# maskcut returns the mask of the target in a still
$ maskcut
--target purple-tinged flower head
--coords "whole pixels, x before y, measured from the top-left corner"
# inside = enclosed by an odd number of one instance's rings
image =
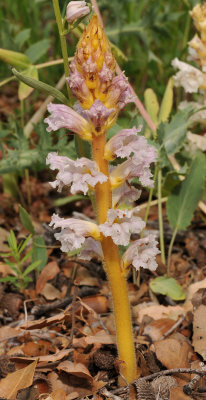
[[[92,138],[91,131],[91,127],[88,121],[76,112],[71,108],[65,105],[61,104],[56,104],[50,103],[47,108],[51,115],[43,121],[48,124],[47,132],[53,131],[57,131],[61,128],[64,128],[78,134],[82,139],[90,141]]]
[[[134,202],[140,198],[141,194],[141,190],[136,189],[135,187],[130,185],[128,182],[124,182],[122,185],[112,190],[112,207],[115,208],[119,206],[120,204],[124,204],[124,206],[131,206]]]
[[[61,242],[61,251],[66,252],[81,248],[84,243],[86,238],[91,237],[96,240],[101,240],[101,234],[96,224],[88,221],[72,218],[65,219],[60,217],[56,214],[53,214],[50,226],[52,226],[56,229],[57,228],[61,228],[61,232],[55,233],[55,238]]]
[[[85,1],[70,1],[67,6],[66,13],[66,20],[67,20],[69,24],[71,24],[77,19],[81,18],[85,16],[90,13],[90,9],[89,7]]]
[[[100,100],[96,100],[89,110],[84,110],[84,115],[86,115],[89,121],[90,121],[94,128],[94,133],[97,135],[101,133],[102,129],[108,129],[111,124],[112,119],[113,121],[114,108],[110,108],[110,109],[104,106],[102,102]]]
[[[134,241],[129,247],[123,255],[122,260],[123,269],[127,269],[129,265],[133,265],[138,271],[140,267],[151,270],[152,271],[156,270],[157,266],[156,260],[155,259],[156,255],[160,253],[160,252],[157,247],[158,242],[155,239],[154,235],[149,235],[141,239]]]
[[[122,73],[114,78],[108,91],[108,94],[105,103],[106,106],[109,107],[116,105],[117,109],[117,111],[120,111],[127,104],[135,101],[135,97],[132,94],[128,84],[128,80],[124,74],[123,71]]]
[[[127,158],[135,151],[134,147],[135,145],[137,149],[139,146],[140,148],[142,137],[145,145],[146,138],[140,136],[136,135],[141,131],[142,127],[141,126],[138,128],[134,127],[131,129],[124,129],[120,131],[115,135],[107,142],[105,147],[104,158],[111,161],[115,159],[115,157]]]
[[[103,253],[102,249],[101,244],[99,241],[92,239],[94,238],[88,237],[90,238],[86,238],[80,253],[78,257],[81,259],[87,260],[91,260],[94,257],[96,257],[100,259],[103,259]]]
[[[84,78],[80,72],[79,73],[76,67],[73,72],[71,72],[69,76],[66,80],[71,90],[73,95],[81,102],[83,106],[89,108],[93,103],[93,97],[89,89],[88,88]]]
[[[58,191],[61,191],[63,186],[71,186],[70,190],[73,195],[81,191],[85,196],[89,189],[90,188],[94,188],[97,183],[103,183],[108,179],[103,173],[99,172],[96,162],[83,157],[75,161],[65,156],[60,156],[55,152],[53,153],[49,153],[46,160],[46,164],[50,164],[50,168],[53,170],[58,169],[59,171],[56,177],[55,181],[50,183],[53,188],[58,187]]]
[[[90,89],[95,89],[95,88],[97,85],[97,66],[95,62],[93,62],[91,55],[90,55],[87,61],[84,62],[82,68],[82,72],[84,75],[87,86]]]
[[[99,225],[100,230],[104,236],[111,236],[113,241],[117,245],[123,245],[125,246],[129,244],[130,238],[131,233],[139,233],[143,230],[145,226],[145,222],[141,218],[136,216],[138,208],[133,208],[132,210],[110,209],[108,211],[107,217],[107,221],[103,224]]]

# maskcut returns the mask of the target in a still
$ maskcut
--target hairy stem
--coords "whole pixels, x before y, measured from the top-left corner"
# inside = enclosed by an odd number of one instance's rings
[[[111,288],[116,329],[116,335],[119,358],[121,360],[120,371],[129,383],[133,380],[137,373],[135,353],[132,330],[130,307],[128,296],[127,283],[126,279],[123,275],[121,268],[121,262],[118,247],[114,243],[111,237],[104,237],[101,243],[103,251],[105,267]],[[107,211],[112,205],[112,194],[109,180],[103,184],[98,183],[95,188],[98,224],[101,224],[105,222],[107,218]],[[93,158],[97,163],[101,172],[102,172],[109,177],[108,163],[104,158],[104,148],[106,140],[105,134],[97,137],[95,135],[92,142]]]

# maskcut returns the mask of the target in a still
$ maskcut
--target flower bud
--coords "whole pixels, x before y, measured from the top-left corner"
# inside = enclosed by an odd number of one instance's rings
[[[71,24],[75,21],[75,20],[83,17],[87,15],[90,11],[89,7],[85,1],[70,1],[67,6],[66,13],[66,19],[70,25]]]

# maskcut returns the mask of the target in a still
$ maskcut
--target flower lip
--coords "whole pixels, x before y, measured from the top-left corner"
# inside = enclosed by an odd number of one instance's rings
[[[141,143],[137,143],[142,140],[144,141],[147,139],[138,139],[141,137],[136,134],[141,131],[142,127],[142,126],[137,127],[139,128],[134,127],[130,129],[124,129],[120,131],[114,136],[106,143],[104,155],[105,159],[110,160],[114,160],[115,156],[123,158],[127,157],[131,156],[130,155],[134,150],[134,145],[138,144],[137,148],[139,149]]]
[[[100,100],[96,100],[93,104],[89,110],[84,110],[84,115],[86,115],[94,127],[97,132],[100,132],[102,128],[106,125],[109,118],[114,112],[116,110],[113,108],[107,108]]]
[[[123,245],[125,246],[129,244],[130,237],[131,233],[140,233],[145,226],[145,222],[139,217],[135,216],[138,210],[137,206],[131,210],[112,209],[108,209],[107,220],[104,224],[99,225],[100,230],[104,236],[112,236],[113,242],[117,245]]]
[[[92,138],[91,132],[91,128],[89,122],[70,107],[62,104],[57,104],[49,103],[47,108],[51,115],[43,121],[48,124],[47,132],[53,131],[57,131],[61,128],[64,128],[70,130],[75,133],[79,134],[82,138],[82,139],[90,141]]]
[[[159,249],[157,247],[158,242],[155,240],[155,236],[151,234],[141,239],[139,239],[133,242],[123,255],[122,260],[123,268],[125,269],[131,264],[139,271],[140,267],[148,269],[152,271],[156,270],[157,266],[156,260],[155,259],[156,255],[160,253]]]

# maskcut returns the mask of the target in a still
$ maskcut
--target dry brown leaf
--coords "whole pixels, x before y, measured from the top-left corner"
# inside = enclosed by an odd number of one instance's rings
[[[24,361],[33,360],[38,360],[38,362],[55,362],[60,360],[65,357],[74,350],[72,349],[66,349],[58,351],[54,354],[44,355],[45,356],[29,357],[13,356],[10,358],[14,361],[21,361],[26,360]]]
[[[178,368],[186,368],[189,366],[188,359],[189,352],[191,351],[191,347],[186,341],[183,335],[179,334],[175,334],[176,337],[171,337],[154,343],[156,355],[158,359],[165,367],[169,369]]]
[[[145,315],[154,319],[154,320],[158,320],[164,318],[169,318],[176,321],[180,315],[184,315],[185,311],[183,307],[179,306],[166,306],[153,304],[147,305],[147,303],[143,303],[134,307],[133,308],[133,316],[137,318],[138,323],[141,323],[143,318]]]
[[[114,344],[115,342],[115,336],[109,335],[103,330],[102,330],[97,333],[97,334],[93,336],[89,336],[80,338],[74,338],[73,341],[73,347],[76,348],[80,347],[85,348],[89,345],[94,344]]]
[[[150,323],[144,328],[143,335],[146,335],[150,337],[153,342],[158,341],[165,333],[169,331],[170,328],[176,323],[174,320],[167,318],[161,318]]]
[[[61,292],[57,289],[51,284],[47,282],[44,287],[42,291],[41,290],[41,294],[48,300],[52,300],[59,299],[61,298]]]
[[[34,361],[34,362],[30,364],[26,367],[9,374],[6,378],[2,379],[0,383],[0,397],[5,398],[9,400],[15,400],[16,398],[17,392],[21,389],[23,389],[32,385],[33,381],[34,374],[37,362],[38,361]]]
[[[201,304],[194,312],[193,329],[193,345],[196,352],[200,354],[203,358],[204,362],[206,359],[206,328],[205,330],[206,324],[206,305]]]
[[[44,327],[52,325],[62,321],[65,319],[65,312],[62,312],[54,316],[48,318],[44,318],[34,321],[27,321],[25,324],[21,325],[21,328],[24,329],[40,329]]]
[[[58,370],[63,371],[69,374],[76,376],[80,378],[87,379],[91,383],[93,382],[93,378],[85,365],[81,363],[74,363],[70,361],[67,360],[60,363],[57,368]]]
[[[191,301],[194,295],[199,289],[203,289],[206,288],[206,278],[200,281],[190,285],[187,291],[187,295],[186,300],[184,304],[184,307],[185,311],[191,311],[193,310],[193,306]]]
[[[0,328],[0,339],[1,341],[5,339],[6,340],[10,339],[14,337],[18,337],[19,335],[23,333],[23,331],[22,330],[18,328],[13,328],[8,326],[4,326]]]
[[[108,309],[108,300],[105,296],[97,295],[95,296],[90,296],[84,297],[83,301],[84,301],[85,304],[92,308],[95,312],[100,314],[107,313]]]
[[[47,282],[52,279],[58,274],[60,270],[56,262],[54,261],[53,261],[49,263],[44,267],[39,276],[36,283],[36,292],[37,294],[41,293]]]
[[[9,246],[4,243],[8,241],[9,233],[8,231],[1,227],[0,228],[0,252],[8,252],[9,250]]]
[[[6,277],[4,276],[10,275],[14,276],[16,275],[14,271],[12,270],[8,264],[0,262],[0,276],[2,277]]]

